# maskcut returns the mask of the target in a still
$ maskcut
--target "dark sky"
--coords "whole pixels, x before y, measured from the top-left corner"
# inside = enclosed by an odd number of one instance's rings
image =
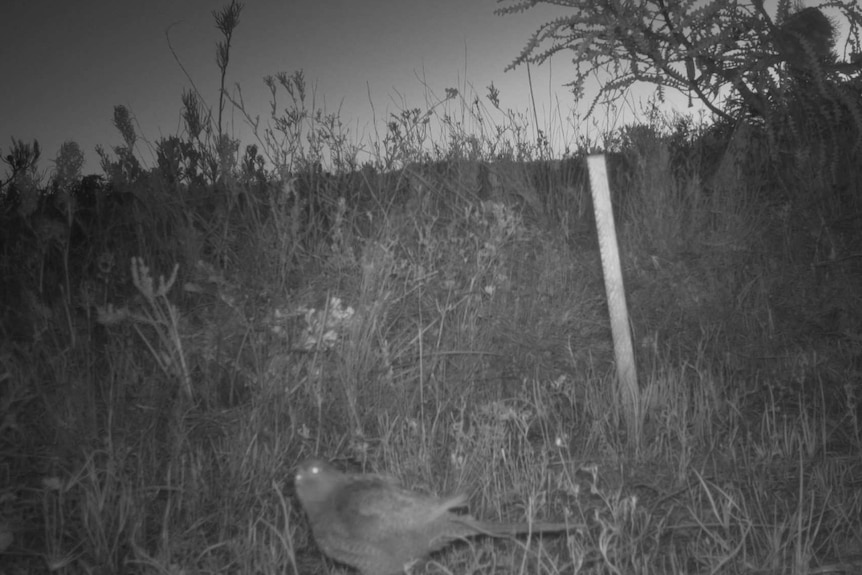
[[[373,133],[369,86],[378,121],[406,107],[425,107],[426,95],[419,74],[441,99],[447,87],[464,88],[465,79],[483,99],[491,81],[500,89],[502,107],[522,111],[529,110],[527,72],[525,66],[504,74],[503,69],[519,53],[531,33],[544,21],[562,12],[558,8],[542,6],[517,16],[495,16],[496,0],[247,0],[233,42],[227,85],[240,84],[251,112],[266,115],[268,95],[261,79],[266,75],[303,69],[308,82],[316,86],[316,100],[332,112],[337,111],[354,136],[366,139]],[[87,155],[85,172],[97,171],[96,143],[108,148],[121,142],[111,123],[113,105],[127,105],[139,123],[139,134],[148,141],[180,133],[180,95],[190,84],[171,54],[164,32],[171,25],[171,40],[180,60],[211,107],[217,104],[218,71],[215,62],[215,45],[221,38],[211,13],[228,4],[228,0],[5,0],[0,26],[0,153],[8,153],[12,136],[27,141],[38,139],[43,149],[42,168],[49,167],[62,141],[76,140]],[[563,84],[571,79],[571,64],[561,56],[550,64],[532,70],[540,124],[555,125],[559,133],[551,140],[574,140],[573,126],[560,126],[559,115],[548,121],[547,112],[572,118],[574,101]],[[237,113],[228,129],[245,142],[251,141],[249,128]],[[145,148],[138,151],[145,164],[152,165],[152,154]]]

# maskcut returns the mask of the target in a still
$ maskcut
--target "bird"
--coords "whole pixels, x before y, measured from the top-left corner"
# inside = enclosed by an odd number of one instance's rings
[[[296,495],[308,518],[314,539],[322,552],[335,561],[354,568],[364,575],[395,575],[403,573],[418,561],[456,540],[474,536],[509,537],[521,533],[540,533],[565,532],[573,526],[563,523],[540,523],[504,524],[481,521],[469,515],[453,513],[452,510],[466,506],[466,496],[462,494],[444,498],[439,498],[403,488],[391,479],[375,475],[344,473],[325,460],[314,458],[306,461],[297,468],[294,484]]]

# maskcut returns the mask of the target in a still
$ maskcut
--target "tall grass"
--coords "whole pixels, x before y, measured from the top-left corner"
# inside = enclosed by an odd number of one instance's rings
[[[426,571],[467,573],[799,573],[854,570],[860,551],[859,309],[860,234],[848,221],[859,200],[796,160],[765,165],[763,134],[658,120],[610,134],[615,199],[646,422],[641,454],[627,454],[614,387],[609,333],[583,160],[585,149],[550,160],[546,145],[531,140],[528,116],[501,110],[493,90],[486,106],[464,86],[394,117],[373,143],[349,142],[338,117],[315,108],[300,73],[269,79],[273,97],[286,90],[289,109],[255,125],[261,140],[241,157],[189,133],[160,141],[157,167],[147,168],[134,159],[132,122],[120,108],[116,117],[127,145],[103,156],[107,179],[85,189],[69,147],[53,194],[20,185],[9,189],[0,263],[5,303],[0,358],[2,471],[0,538],[5,572],[326,572],[291,491],[294,464],[312,454],[334,458],[350,469],[388,473],[414,489],[468,493],[475,514],[500,521],[563,519],[574,526],[567,535],[522,543],[478,541],[437,554]],[[859,180],[859,164],[847,163],[840,183]],[[808,142],[785,142],[804,151]]]

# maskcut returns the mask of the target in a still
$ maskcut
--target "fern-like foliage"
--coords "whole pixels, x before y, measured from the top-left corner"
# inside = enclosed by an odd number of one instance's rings
[[[820,8],[793,9],[788,2],[780,2],[777,17],[769,37],[781,61],[761,78],[767,89],[761,91],[768,104],[765,126],[773,157],[786,153],[808,156],[807,167],[814,169],[824,181],[840,181],[839,166],[859,162],[852,157],[862,153],[862,95],[858,88],[862,73],[858,55],[855,62],[842,62],[834,52],[836,23],[828,18]],[[861,9],[854,3],[845,6],[847,19],[852,24],[847,46],[858,46]],[[828,2],[823,7],[836,8],[836,2]]]
[[[662,88],[672,88],[699,99],[718,116],[733,120],[733,114],[720,105],[729,87],[743,105],[739,109],[764,117],[771,113],[766,108],[774,103],[777,94],[786,93],[794,75],[804,70],[822,93],[824,83],[840,66],[844,74],[859,77],[862,72],[862,58],[839,63],[831,52],[835,24],[822,15],[825,8],[835,12],[848,26],[848,46],[853,54],[859,54],[862,11],[856,0],[826,0],[817,7],[794,12],[789,0],[780,0],[774,20],[759,0],[497,0],[511,5],[495,10],[500,15],[520,13],[542,2],[570,9],[571,14],[551,20],[536,30],[507,70],[528,62],[540,64],[555,54],[569,52],[575,67],[574,79],[569,83],[576,97],[583,97],[586,79],[596,77],[605,79],[590,108],[590,113],[600,98],[616,98],[637,82],[647,82]]]

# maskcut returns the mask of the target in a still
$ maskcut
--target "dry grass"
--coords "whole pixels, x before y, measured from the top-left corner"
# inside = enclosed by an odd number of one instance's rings
[[[114,194],[149,192],[152,203],[113,204],[115,227],[92,230],[86,241],[40,231],[33,216],[22,217],[34,234],[6,237],[0,266],[8,299],[0,357],[2,472],[0,535],[5,573],[339,572],[317,552],[292,493],[291,476],[295,462],[312,454],[328,456],[350,469],[388,473],[417,490],[469,493],[472,512],[487,519],[571,521],[568,535],[517,542],[475,540],[438,554],[419,573],[850,573],[860,570],[862,514],[859,406],[862,315],[858,193],[848,198],[796,159],[764,170],[760,136],[750,132],[716,155],[713,132],[678,134],[653,125],[623,131],[614,157],[616,205],[645,415],[641,452],[629,452],[612,378],[610,338],[582,158],[536,162],[548,149],[531,147],[517,115],[504,113],[499,131],[488,130],[494,109],[474,112],[460,93],[452,92],[420,114],[405,113],[378,144],[377,166],[356,167],[330,130],[327,154],[354,168],[330,174],[292,155],[292,173],[250,171],[234,163],[232,178],[216,184],[159,168],[115,184]],[[444,111],[461,101],[461,114],[483,128],[472,135]],[[445,137],[436,145],[414,130],[436,118]],[[860,181],[859,163],[847,165],[841,180]],[[46,273],[71,289],[46,291]]]

